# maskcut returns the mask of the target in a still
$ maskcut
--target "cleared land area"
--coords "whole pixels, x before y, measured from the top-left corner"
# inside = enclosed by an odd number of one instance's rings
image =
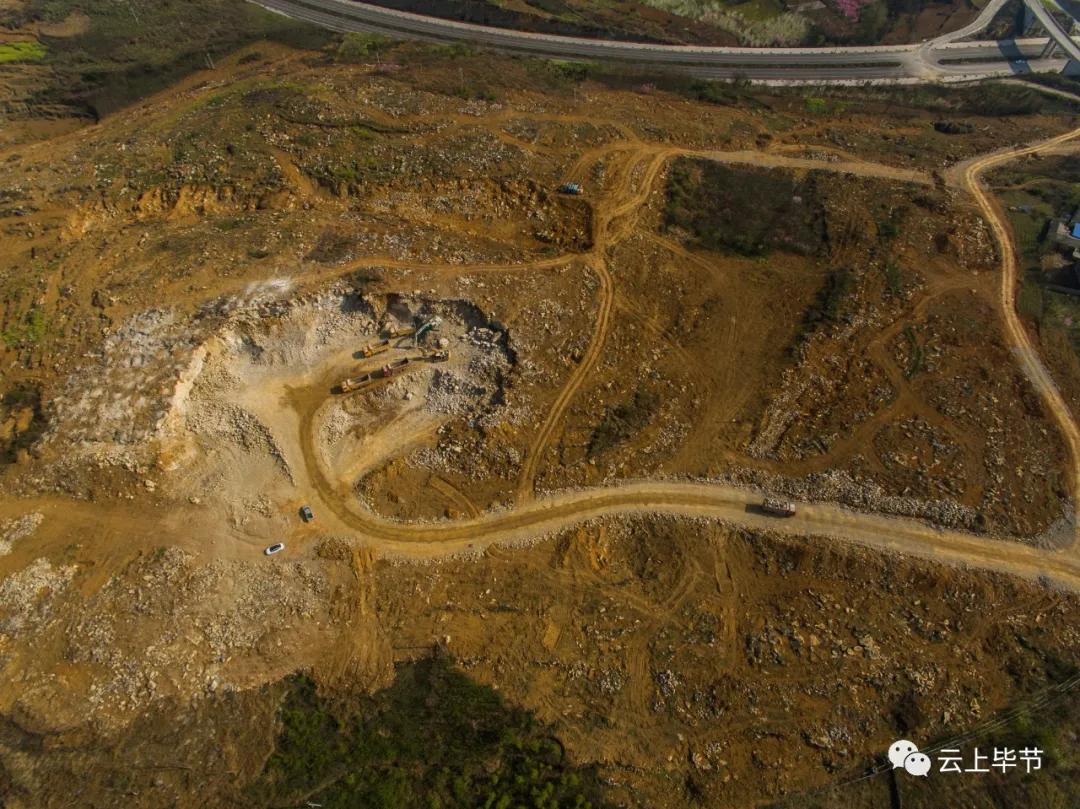
[[[1021,358],[1010,307],[1012,242],[979,177],[1023,154],[999,150],[1019,141],[1053,152],[1077,134],[1074,102],[1021,87],[846,91],[812,94],[592,73],[589,69],[352,37],[315,51],[257,43],[89,127],[0,153],[1,358],[0,497],[0,785],[25,806],[61,806],[75,782],[98,803],[411,806],[521,800],[523,784],[573,805],[747,805],[844,783],[862,773],[897,734],[948,740],[1028,701],[1034,716],[1060,718],[1044,695],[1076,676],[1078,563],[1073,518],[1075,448],[1035,354]],[[1070,794],[1069,728],[1048,718],[1043,731],[1061,753],[1045,781],[1008,786],[1002,806]],[[797,514],[783,523],[756,510],[764,490],[793,498]],[[866,806],[883,794],[880,777],[863,786]],[[181,714],[185,746],[162,731]],[[439,758],[421,753],[431,734],[442,740]]]

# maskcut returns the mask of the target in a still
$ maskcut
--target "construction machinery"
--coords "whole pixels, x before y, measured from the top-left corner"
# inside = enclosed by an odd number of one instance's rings
[[[387,338],[364,347],[359,352],[362,357],[367,358],[371,357],[389,350],[391,340]]]
[[[418,328],[414,326],[404,327],[387,327],[382,330],[382,339],[361,348],[358,354],[364,358],[369,358],[385,352],[392,348],[393,341],[402,338],[416,335],[417,339],[421,333],[429,328],[436,327],[441,321],[438,317]]]
[[[442,323],[441,317],[435,316],[423,324],[415,330],[414,344],[419,345],[420,338],[428,331],[439,328]]]
[[[416,362],[416,358],[404,357],[384,365],[380,368],[360,375],[343,380],[338,387],[341,393],[345,394],[354,392],[367,387],[379,381],[392,378],[398,374],[409,365]]]
[[[367,386],[381,378],[379,371],[374,371],[348,378],[342,381],[338,386],[342,394],[352,393]]]
[[[789,518],[795,516],[796,512],[795,506],[790,501],[786,501],[775,497],[766,497],[761,506],[761,511],[768,515],[783,518]]]
[[[450,357],[450,353],[449,350],[439,350],[428,353],[425,358],[428,362],[435,363],[441,363],[449,361]]]
[[[390,378],[396,375],[407,366],[416,360],[410,357],[404,357],[383,366],[379,373],[381,373],[381,378]]]

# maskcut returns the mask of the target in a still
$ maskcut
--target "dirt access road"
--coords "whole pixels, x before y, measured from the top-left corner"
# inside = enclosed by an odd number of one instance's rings
[[[991,226],[1000,249],[1002,274],[1000,292],[1000,303],[1007,335],[1020,365],[1052,415],[1066,442],[1071,486],[1078,517],[1080,517],[1080,502],[1076,495],[1080,486],[1080,433],[1073,415],[1050,374],[1038,355],[1016,310],[1016,289],[1019,283],[1017,258],[1005,218],[998,205],[981,185],[979,179],[985,172],[1018,158],[1049,150],[1080,136],[1079,129],[1031,146],[1015,148],[977,159],[966,165],[961,176],[963,186],[974,198]]]
[[[584,258],[600,280],[593,334],[582,359],[566,381],[533,440],[519,481],[517,507],[451,523],[426,524],[394,522],[362,510],[347,484],[330,480],[310,448],[310,426],[301,415],[300,444],[306,450],[298,486],[320,514],[320,528],[347,530],[374,547],[408,557],[433,557],[479,549],[493,544],[528,540],[604,514],[664,513],[721,520],[730,524],[806,536],[827,536],[949,563],[1006,572],[1031,579],[1046,575],[1063,586],[1080,592],[1080,550],[1075,542],[1067,551],[1044,551],[1016,543],[938,529],[911,520],[854,512],[833,504],[805,504],[796,517],[786,520],[771,519],[752,510],[761,497],[757,492],[709,482],[640,481],[583,491],[567,491],[534,500],[534,479],[553,434],[603,350],[616,289],[607,264],[611,247],[633,229],[636,217],[649,198],[668,161],[681,155],[773,167],[810,168],[920,183],[931,182],[925,175],[855,160],[820,161],[765,152],[701,152],[641,141],[624,131],[625,140],[592,151],[574,166],[568,179],[582,180],[591,164],[607,155],[618,155],[617,176],[607,199],[596,201],[593,248]],[[1029,146],[994,152],[960,167],[955,181],[965,187],[986,217],[999,244],[1002,267],[1000,299],[1007,336],[1021,364],[1064,435],[1074,493],[1080,480],[1080,431],[1015,312],[1016,257],[1003,216],[978,181],[985,171],[1025,155],[1055,149],[1080,136],[1079,129]],[[185,508],[175,508],[176,519],[162,520],[160,514],[121,505],[108,511],[132,512],[133,523],[155,525],[155,537],[193,548],[198,543],[191,533],[169,525],[184,523]],[[447,266],[445,271],[538,272],[562,265],[581,256],[561,256],[518,265]],[[44,509],[64,524],[95,524],[100,504],[67,503]],[[413,264],[372,257],[350,265],[348,273],[360,265],[414,268]],[[41,499],[17,502],[20,511],[49,503]],[[237,550],[252,553],[254,546],[245,541]],[[326,278],[343,273],[337,269],[326,272]]]
[[[634,214],[645,204],[668,159],[685,153],[724,161],[726,155],[639,144],[629,150],[607,210],[597,215],[590,265],[600,278],[599,299],[593,334],[585,354],[561,390],[531,446],[518,485],[518,503],[513,509],[450,523],[412,524],[391,521],[361,509],[351,495],[350,481],[329,481],[312,445],[311,413],[301,418],[301,440],[308,482],[330,525],[355,532],[381,550],[412,558],[431,558],[449,554],[475,552],[493,544],[529,540],[593,518],[618,514],[661,513],[718,520],[758,530],[774,530],[796,535],[833,537],[879,549],[923,557],[944,563],[997,571],[1028,578],[1047,577],[1063,587],[1080,592],[1080,560],[1075,539],[1069,551],[1046,551],[1013,542],[940,529],[912,520],[855,512],[832,503],[802,504],[796,517],[784,520],[767,517],[754,509],[761,496],[755,492],[712,482],[637,481],[596,489],[564,492],[534,501],[533,480],[548,442],[603,347],[616,288],[605,263],[610,247],[632,227]],[[1080,136],[1079,129],[1048,140],[978,158],[963,169],[962,182],[990,223],[999,247],[1002,265],[1001,300],[1007,335],[1025,371],[1065,436],[1074,491],[1079,480],[1080,431],[1015,312],[1016,255],[1001,213],[978,183],[983,172],[1018,157],[1052,149]],[[889,176],[892,171],[868,164],[819,162],[813,167],[874,176]],[[775,166],[775,156],[761,155],[759,161],[741,152],[733,160]],[[926,182],[924,176],[903,176],[907,182]]]

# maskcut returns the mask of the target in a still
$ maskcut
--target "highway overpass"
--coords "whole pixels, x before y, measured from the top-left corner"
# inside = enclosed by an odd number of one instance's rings
[[[923,43],[903,45],[797,48],[753,48],[667,45],[548,35],[478,25],[408,13],[350,0],[249,0],[273,12],[342,32],[378,33],[393,38],[445,42],[466,42],[500,51],[552,59],[614,63],[645,70],[676,70],[704,78],[747,78],[778,83],[954,81],[1063,70],[1070,59],[1044,57],[1048,39],[1042,38],[1006,42],[965,40],[985,28],[1007,0],[992,0],[972,23],[960,30]],[[1078,46],[1062,33],[1073,49]]]
[[[1053,43],[1058,46],[1073,63],[1080,64],[1080,46],[1071,38],[1070,33],[1062,28],[1058,21],[1041,0],[1024,0],[1025,5],[1048,33]],[[1072,19],[1065,10],[1055,2],[1054,7],[1060,10]]]

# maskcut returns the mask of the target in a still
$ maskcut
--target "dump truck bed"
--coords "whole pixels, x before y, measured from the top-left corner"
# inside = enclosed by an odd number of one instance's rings
[[[795,506],[791,502],[777,498],[769,497],[764,499],[760,509],[767,514],[773,516],[786,518],[795,516],[796,512]]]

